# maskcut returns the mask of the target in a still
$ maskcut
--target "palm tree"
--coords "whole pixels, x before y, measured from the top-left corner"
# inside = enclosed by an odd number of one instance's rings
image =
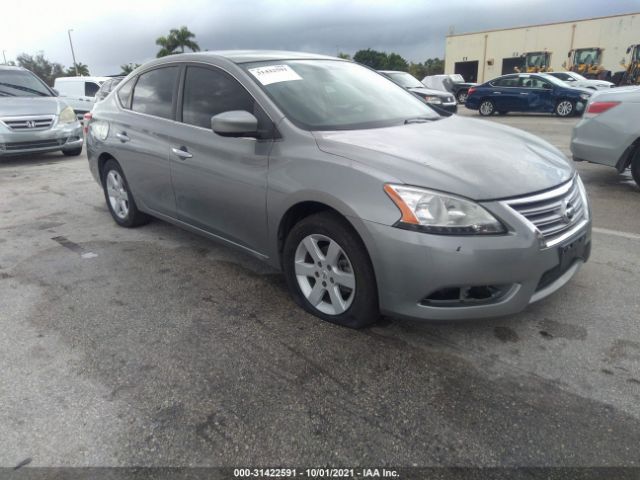
[[[141,64],[135,63],[127,63],[129,64],[124,64],[120,66],[121,70],[121,75],[127,76],[125,75],[127,75],[140,66],[141,66]]]
[[[186,26],[183,26],[178,29],[170,29],[170,37],[173,41],[175,48],[180,48],[181,53],[184,53],[185,47],[195,52],[199,51],[200,49],[199,45],[194,41],[190,39],[195,39],[195,34],[190,31]]]
[[[68,67],[66,73],[67,76],[90,76],[90,73],[87,65],[80,62],[79,62],[72,66]]]
[[[168,37],[162,36],[156,39],[156,44],[162,48],[157,52],[157,57],[161,57],[173,54],[176,48],[176,46],[170,34]]]

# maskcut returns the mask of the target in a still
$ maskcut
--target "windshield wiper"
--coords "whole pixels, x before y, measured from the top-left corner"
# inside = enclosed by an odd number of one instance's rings
[[[40,91],[19,85],[12,84],[1,82],[0,81],[0,85],[12,88],[18,90],[34,93],[40,96],[50,96]]]
[[[406,124],[425,123],[432,121],[438,120],[442,117],[411,117],[413,118],[406,119],[404,122],[405,126]]]
[[[13,94],[8,92],[2,91],[0,89],[0,95],[3,96],[16,96]]]

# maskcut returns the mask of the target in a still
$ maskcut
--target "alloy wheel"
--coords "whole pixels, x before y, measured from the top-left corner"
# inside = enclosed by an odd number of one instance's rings
[[[556,110],[559,116],[565,117],[570,115],[572,113],[573,107],[572,103],[569,100],[565,100],[560,102],[557,106]]]
[[[114,170],[110,170],[107,175],[106,184],[107,192],[111,208],[118,218],[125,220],[127,218],[129,211],[129,198],[125,186],[124,181],[120,173]]]
[[[480,106],[480,113],[484,115],[490,115],[492,114],[494,109],[493,104],[489,101],[484,101]]]
[[[319,234],[311,234],[302,239],[298,245],[295,254],[295,274],[298,285],[305,298],[314,308],[327,315],[339,315],[345,312],[351,305],[355,296],[356,288],[355,276],[351,262],[341,246],[329,237]]]

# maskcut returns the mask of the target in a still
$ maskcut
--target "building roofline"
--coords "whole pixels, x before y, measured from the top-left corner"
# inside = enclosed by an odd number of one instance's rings
[[[477,31],[471,32],[457,33],[446,35],[446,38],[462,36],[495,32],[500,31],[514,30],[526,28],[530,28],[547,26],[582,22],[610,18],[640,15],[640,12],[632,12],[628,13],[604,16],[570,20],[546,23],[528,25],[514,26],[516,27],[499,28]]]

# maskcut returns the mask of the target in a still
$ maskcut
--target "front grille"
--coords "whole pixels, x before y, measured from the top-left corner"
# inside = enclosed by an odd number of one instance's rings
[[[46,140],[29,141],[21,142],[11,142],[0,144],[0,150],[10,152],[46,148],[62,146],[65,142],[65,139],[48,139]]]
[[[11,130],[24,132],[50,129],[53,124],[55,117],[53,116],[30,116],[28,117],[12,117],[0,118],[0,121],[6,125]]]
[[[576,228],[582,225],[588,218],[588,206],[579,186],[579,181],[576,175],[570,182],[550,191],[526,197],[506,201],[507,205],[516,211],[534,225],[545,239],[547,246],[552,246],[561,241]]]

